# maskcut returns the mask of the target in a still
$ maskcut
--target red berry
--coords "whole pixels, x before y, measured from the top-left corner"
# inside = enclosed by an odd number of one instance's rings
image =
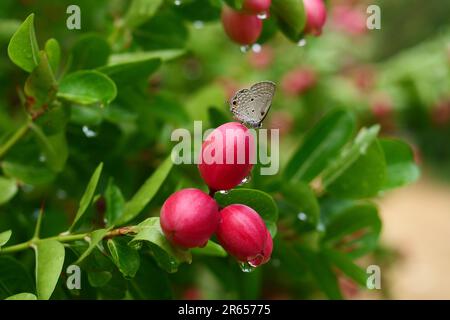
[[[316,72],[314,70],[307,68],[299,68],[289,72],[285,74],[282,80],[281,87],[283,91],[286,95],[290,95],[292,96],[301,94],[313,87],[316,84],[317,80]]]
[[[201,247],[205,245],[218,226],[220,216],[218,206],[214,199],[202,191],[194,188],[179,190],[173,194],[166,200],[161,209],[160,219],[161,227],[167,239],[173,244],[185,248]]]
[[[256,211],[249,207],[241,204],[234,204],[224,208],[220,211],[221,219],[216,234],[220,243],[228,253],[241,262],[246,262],[255,267],[267,262],[270,258],[273,245],[272,239],[262,219]]]
[[[250,15],[240,12],[235,11],[225,5],[222,10],[221,18],[224,29],[229,38],[235,42],[242,45],[249,45],[254,43],[259,37],[262,31],[262,21],[255,15]]]
[[[336,5],[333,9],[332,15],[333,15],[332,21],[333,21],[336,28],[351,35],[361,35],[367,32],[365,11],[361,7],[355,8],[350,5],[346,4],[342,4],[340,5]]]
[[[254,137],[244,125],[236,122],[230,122],[220,126],[212,131],[203,144],[200,156],[200,162],[198,166],[201,176],[210,189],[214,191],[231,189],[238,185],[249,175],[254,163],[255,151],[255,146]]]
[[[306,20],[305,33],[310,34],[315,36],[319,36],[322,32],[323,25],[325,24],[327,16],[326,8],[323,0],[303,0],[305,10],[306,14]]]
[[[243,5],[242,7],[244,12],[251,14],[258,14],[266,12],[269,10],[271,4],[271,0],[244,0]]]

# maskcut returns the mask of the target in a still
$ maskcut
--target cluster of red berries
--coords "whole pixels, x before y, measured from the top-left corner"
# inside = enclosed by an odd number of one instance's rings
[[[161,227],[166,237],[173,245],[184,248],[203,247],[215,233],[219,242],[226,251],[240,262],[247,263],[255,267],[267,262],[270,258],[273,246],[272,238],[263,220],[255,210],[243,204],[233,204],[221,209],[212,196],[216,191],[229,190],[237,186],[249,175],[254,163],[255,149],[254,137],[244,125],[236,122],[231,122],[222,125],[212,131],[203,143],[200,156],[200,162],[198,166],[201,176],[211,191],[209,195],[198,189],[191,188],[178,191],[171,195],[162,206],[160,218]],[[216,161],[210,161],[211,157]]]
[[[263,17],[267,17],[270,13],[271,0],[244,0],[241,11],[237,11],[225,5],[222,10],[221,18],[224,29],[229,38],[235,42],[242,45],[250,45],[256,42],[261,34],[263,26]],[[327,14],[325,5],[323,0],[303,0],[306,16],[306,25],[304,31],[305,34],[310,34],[318,37],[322,33],[322,28],[325,23]]]

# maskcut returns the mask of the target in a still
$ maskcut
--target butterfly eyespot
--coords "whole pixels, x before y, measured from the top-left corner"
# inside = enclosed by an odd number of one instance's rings
[[[251,101],[254,101],[254,98],[251,98]]]
[[[261,113],[261,115],[262,117],[265,113],[263,110]]]
[[[237,105],[237,101],[235,100],[231,103],[233,103],[233,105]]]
[[[255,111],[253,108],[252,110],[253,114]]]

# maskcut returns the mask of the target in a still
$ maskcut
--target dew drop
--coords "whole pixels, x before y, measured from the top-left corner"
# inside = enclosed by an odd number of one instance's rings
[[[299,47],[304,47],[307,43],[306,39],[300,39],[297,44]]]
[[[245,53],[249,51],[251,47],[248,45],[244,45],[240,47],[240,51],[243,53]]]
[[[306,221],[307,220],[307,216],[304,212],[300,212],[297,216],[298,219],[302,221]]]
[[[261,52],[262,46],[260,44],[256,43],[254,44],[253,44],[251,48],[253,52],[257,53]]]
[[[249,175],[243,179],[239,184],[240,185],[246,184],[247,183],[251,181],[251,175]]]
[[[199,29],[203,28],[204,26],[204,22],[199,20],[195,21],[193,23],[194,28]]]
[[[180,6],[182,3],[182,1],[180,0],[175,0],[174,3],[176,6]]]
[[[242,262],[238,264],[240,265],[239,266],[242,271],[246,273],[249,273],[254,271],[255,269],[256,268],[247,262]]]
[[[91,138],[97,136],[97,133],[89,128],[88,126],[84,126],[83,125],[82,130],[86,137]]]
[[[46,160],[46,156],[44,154],[40,154],[39,159],[40,162],[45,162]]]
[[[257,15],[258,19],[263,20],[267,19],[268,17],[268,16],[267,12],[262,12]]]
[[[224,195],[225,195],[229,193],[229,191],[227,190],[221,190],[217,192]]]

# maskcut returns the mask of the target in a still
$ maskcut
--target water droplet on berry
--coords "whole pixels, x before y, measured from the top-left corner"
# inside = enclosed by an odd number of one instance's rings
[[[255,267],[251,265],[247,262],[243,262],[239,263],[240,268],[243,272],[248,273],[253,272],[255,269]]]
[[[262,46],[260,44],[256,43],[254,44],[253,44],[251,48],[253,52],[257,53],[261,52]]]
[[[239,184],[240,185],[246,184],[247,183],[251,181],[251,175],[249,175],[243,179]]]
[[[86,137],[91,138],[95,137],[96,135],[97,137],[97,133],[89,128],[88,126],[84,126],[83,125],[82,130]]]
[[[244,45],[240,47],[240,51],[243,53],[245,53],[249,51],[251,47],[248,45]]]
[[[267,19],[268,17],[268,16],[267,12],[262,12],[257,15],[258,19],[263,20]]]
[[[306,39],[300,39],[297,44],[299,47],[304,47],[307,43]]]

